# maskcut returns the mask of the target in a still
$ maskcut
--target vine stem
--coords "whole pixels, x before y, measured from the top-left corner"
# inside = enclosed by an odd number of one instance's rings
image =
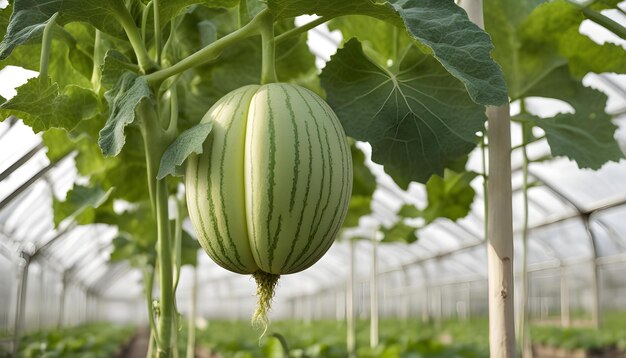
[[[585,17],[594,22],[598,24],[612,32],[621,38],[626,40],[626,28],[621,25],[615,21],[604,15],[587,7],[583,7],[582,11]]]
[[[261,84],[274,83],[278,81],[277,78],[275,66],[275,46],[274,29],[273,18],[270,16],[266,16],[262,21],[260,30],[262,43],[262,61]]]
[[[260,28],[260,24],[264,19],[270,15],[266,8],[258,14],[247,24],[241,28],[217,40],[209,45],[171,66],[149,74],[145,76],[146,80],[152,84],[159,84],[166,79],[175,75],[183,72],[191,68],[202,64],[216,58],[227,47],[248,37],[259,34]]]
[[[93,63],[91,82],[95,92],[100,94],[101,84],[101,73],[100,68],[105,55],[105,49],[101,37],[101,32],[96,29],[95,34],[94,44]]]
[[[483,194],[484,206],[483,204],[484,212],[484,233],[485,241],[489,240],[488,239],[488,183],[487,164],[486,149],[487,131],[484,131],[481,140],[481,152],[482,166],[483,188]]]
[[[283,33],[275,37],[275,43],[278,44],[294,36],[299,35],[320,25],[332,19],[332,17],[326,16],[322,16],[303,25],[290,30]]]
[[[249,12],[248,7],[247,0],[240,0],[239,4],[238,13],[239,27],[241,27],[245,25],[249,22]]]
[[[141,31],[141,35],[143,39],[146,39],[148,17],[152,8],[153,1],[151,0],[150,0],[143,9],[142,14]]]
[[[151,199],[156,216],[157,226],[157,248],[160,291],[160,300],[159,304],[160,312],[158,324],[157,357],[172,357],[172,337],[174,317],[174,301],[172,255],[172,249],[170,239],[170,229],[168,209],[168,188],[166,179],[158,180],[156,178],[161,157],[167,145],[167,137],[152,103],[142,103],[139,108],[138,113],[141,119],[141,130],[144,141],[146,156],[147,173]]]
[[[153,0],[153,6],[154,28],[154,40],[156,52],[156,63],[161,65],[161,56],[162,52],[161,43],[161,35],[162,37],[160,24],[159,7],[159,0]]]
[[[140,67],[143,72],[146,73],[150,72],[156,68],[156,64],[151,59],[148,53],[143,39],[140,32],[127,8],[123,5],[119,5],[115,9],[118,16],[116,17],[126,33],[137,58]]]
[[[40,62],[39,77],[42,84],[47,84],[48,78],[48,72],[50,53],[52,41],[52,29],[56,23],[56,18],[58,17],[58,13],[54,13],[48,21],[45,27],[43,32],[42,43],[42,47],[40,57]]]
[[[150,325],[152,339],[156,340],[158,346],[158,335],[156,326],[154,318],[153,301],[153,295],[152,295],[154,279],[154,267],[148,265],[144,270],[144,283],[146,292],[145,292],[148,309],[149,319],[149,327]]]
[[[522,357],[530,357],[530,343],[529,330],[527,326],[528,322],[528,315],[527,311],[528,301],[528,249],[528,222],[529,218],[528,195],[528,172],[529,160],[527,151],[527,147],[529,140],[527,130],[528,123],[522,123],[522,153],[523,157],[522,168],[522,184],[523,206],[522,241],[523,250],[522,257],[522,267],[521,292],[519,329],[519,333]],[[521,113],[527,113],[524,99],[522,97],[521,102]]]

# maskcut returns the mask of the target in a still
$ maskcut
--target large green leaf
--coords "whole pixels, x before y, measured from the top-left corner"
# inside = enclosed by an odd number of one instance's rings
[[[0,117],[6,118],[10,115],[14,115],[21,119],[37,133],[52,128],[63,128],[69,131],[78,125],[83,119],[87,119],[97,115],[99,108],[98,98],[92,91],[73,85],[68,85],[61,93],[57,84],[50,81],[42,81],[38,78],[33,78],[18,88],[17,95],[0,105]]]
[[[60,13],[56,23],[62,25],[72,22],[86,22],[103,31],[113,34],[120,34],[121,28],[118,22],[119,13],[126,11],[123,0],[109,0],[105,1],[95,0],[49,0],[45,1],[35,0],[15,0],[13,6],[13,12],[3,40],[0,44],[0,60],[9,56],[15,47],[32,39],[40,37],[45,26],[54,13]]]
[[[574,5],[562,0],[555,1],[543,4],[543,0],[485,0],[485,25],[492,37],[495,46],[494,57],[503,68],[511,97],[515,99],[528,96],[527,92],[540,81],[565,63],[569,63],[570,69],[575,76],[580,78],[589,72],[611,72],[624,73],[626,69],[626,52],[619,46],[608,43],[600,45],[579,32],[581,22],[585,19],[580,9]]]
[[[334,55],[323,71],[321,77],[322,84],[327,93],[327,100],[338,116],[347,134],[356,139],[369,142],[372,146],[372,160],[385,166],[385,171],[391,175],[400,186],[406,188],[411,181],[426,182],[432,174],[443,174],[446,163],[470,152],[477,143],[476,132],[483,130],[485,118],[484,107],[473,102],[460,82],[452,76],[433,58],[416,50],[410,51],[400,65],[399,72],[393,73],[376,65],[365,56],[359,42],[353,39]]]
[[[545,3],[539,0],[485,0],[485,22],[487,30],[492,34],[496,48],[494,56],[503,67],[512,99],[534,96],[558,99],[569,103],[575,110],[575,114],[559,114],[551,118],[542,119],[525,115],[527,122],[544,129],[553,156],[565,156],[576,161],[579,167],[598,169],[606,162],[620,160],[622,154],[614,138],[615,127],[605,109],[607,97],[600,92],[583,86],[581,82],[582,77],[590,72],[609,72],[626,73],[626,52],[622,47],[608,43],[600,45],[580,33],[579,29],[584,17],[579,7],[566,1],[560,0]],[[616,5],[610,0],[594,7],[600,9]]]
[[[564,0],[560,0],[541,5],[534,10],[522,26],[520,36],[523,45],[521,51],[528,49],[539,51],[546,48],[553,48],[560,56],[567,59],[571,73],[579,79],[590,72],[597,73],[607,72],[626,73],[626,52],[623,47],[608,42],[601,45],[596,43],[588,37],[579,32],[580,25],[585,18],[580,9],[576,6]]]
[[[531,123],[544,130],[553,156],[565,156],[575,161],[580,168],[598,169],[608,161],[618,161],[624,157],[614,137],[616,126],[612,123],[611,118],[605,111],[607,96],[600,91],[584,86],[569,75],[567,68],[563,66],[553,72],[528,91],[528,96],[535,96],[559,99],[568,103],[574,108],[575,113],[562,113],[550,118],[531,117]]]
[[[478,103],[496,105],[506,103],[508,99],[503,75],[499,67],[490,57],[493,46],[488,35],[469,20],[466,13],[451,0],[393,0],[383,3],[378,3],[368,0],[354,0],[338,2],[329,0],[316,1],[300,0],[268,0],[268,7],[276,17],[290,17],[313,13],[323,16],[333,17],[345,15],[367,15],[404,27],[412,37],[431,49],[434,55],[448,71],[465,85],[472,99]]]

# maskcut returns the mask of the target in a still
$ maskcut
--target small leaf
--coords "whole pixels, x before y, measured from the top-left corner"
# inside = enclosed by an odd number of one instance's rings
[[[365,163],[365,154],[353,144],[350,146],[353,165],[353,177],[352,196],[367,196],[371,197],[373,195],[376,188],[376,179],[375,177]]]
[[[92,223],[95,217],[95,213],[93,209],[97,208],[105,202],[109,197],[113,189],[105,190],[99,186],[90,187],[79,185],[75,185],[67,194],[64,201],[60,201],[55,198],[53,202],[54,218],[55,227],[57,227],[61,221],[69,217],[73,217],[78,224],[83,225]]]
[[[603,93],[595,89],[583,86],[581,82],[572,78],[569,73],[567,67],[562,66],[531,88],[528,92],[529,96],[545,97],[558,99],[569,103],[575,110],[574,114],[567,113],[559,114],[551,118],[540,119],[536,117],[533,123],[544,130],[553,156],[565,156],[575,161],[580,168],[598,169],[608,161],[617,161],[624,157],[614,136],[617,127],[612,122],[612,117],[605,112],[607,96]]]
[[[417,218],[422,216],[423,214],[421,210],[417,209],[414,205],[408,204],[404,204],[400,209],[398,213],[398,215],[404,218]]]
[[[103,87],[109,89],[114,87],[118,80],[125,72],[130,71],[137,73],[139,69],[138,69],[137,65],[131,63],[131,61],[123,54],[115,50],[108,50],[105,56],[102,69],[101,83]]]
[[[432,174],[442,174],[448,162],[468,153],[476,146],[477,139],[475,133],[483,130],[485,119],[484,107],[473,102],[461,82],[449,74],[435,59],[414,49],[401,62],[398,74],[374,65],[365,55],[358,40],[352,39],[334,55],[324,69],[321,76],[322,85],[327,93],[327,100],[339,118],[347,134],[355,139],[369,142],[372,146],[372,160],[383,165],[385,169],[401,187],[406,188],[411,181],[426,182]]]
[[[200,248],[199,242],[193,238],[193,236],[183,229],[182,233],[181,242],[181,266],[184,265],[197,266],[198,251]]]
[[[371,206],[372,198],[369,196],[365,196],[353,195],[350,200],[347,214],[343,224],[343,228],[355,227],[359,225],[359,219],[363,216],[367,215],[371,213]]]
[[[139,77],[135,74],[130,72],[125,72],[119,79],[115,87],[105,93],[105,96],[109,104],[110,112],[109,117],[104,127],[100,132],[99,145],[102,151],[105,156],[115,156],[119,154],[125,143],[124,128],[135,121],[135,109],[142,101],[151,98],[151,92],[148,84],[144,77]]]
[[[475,192],[471,185],[472,180],[479,174],[472,172],[465,172],[457,173],[450,170],[446,169],[444,176],[433,176],[426,185],[428,204],[420,216],[424,218],[427,224],[432,222],[438,218],[446,218],[455,221],[466,216],[469,212],[475,196]]]
[[[157,177],[159,180],[164,178],[168,175],[180,176],[179,167],[182,166],[187,157],[193,153],[200,154],[203,152],[203,145],[212,128],[212,122],[201,123],[181,133],[166,150],[161,159],[159,171]]]
[[[416,235],[416,228],[406,224],[401,220],[397,222],[390,228],[381,227],[380,231],[384,234],[383,243],[397,242],[412,243],[418,240],[418,238]]]

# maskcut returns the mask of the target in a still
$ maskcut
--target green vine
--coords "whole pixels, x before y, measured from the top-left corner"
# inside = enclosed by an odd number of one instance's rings
[[[274,27],[273,18],[269,15],[262,18],[261,27],[260,29],[262,45],[262,61],[261,84],[273,83],[278,82],[275,66],[275,48]]]
[[[56,24],[56,18],[58,17],[58,13],[54,13],[48,21],[45,27],[43,32],[42,43],[42,47],[40,56],[40,60],[39,77],[42,84],[47,84],[48,80],[48,71],[50,55],[52,40],[52,29]]]

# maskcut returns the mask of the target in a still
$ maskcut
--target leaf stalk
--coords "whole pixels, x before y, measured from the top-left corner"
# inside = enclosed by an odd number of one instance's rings
[[[58,16],[58,11],[49,19],[43,31],[42,46],[40,58],[40,62],[39,77],[42,84],[47,84],[48,78],[48,71],[50,55],[51,48],[52,42],[52,29],[56,23],[56,19]]]
[[[262,61],[261,84],[273,83],[278,82],[275,65],[276,60],[275,57],[275,51],[274,24],[272,16],[264,17],[260,29],[262,45]]]
[[[223,37],[201,49],[186,58],[171,66],[146,75],[146,80],[152,84],[159,84],[166,79],[183,72],[189,69],[207,62],[218,57],[224,49],[235,43],[259,33],[259,26],[263,19],[269,15],[268,10],[263,10],[257,15],[247,24],[241,28]]]

